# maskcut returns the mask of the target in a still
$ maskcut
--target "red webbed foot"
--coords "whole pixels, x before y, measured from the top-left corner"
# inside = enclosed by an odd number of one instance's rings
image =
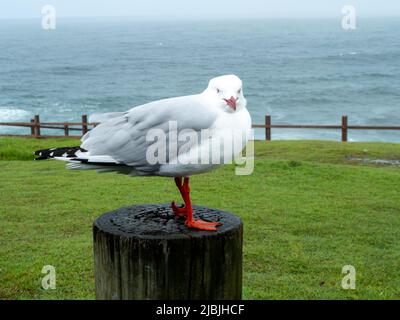
[[[195,220],[193,216],[193,211],[191,203],[190,196],[189,177],[185,177],[182,183],[182,177],[175,177],[175,183],[181,194],[185,204],[185,206],[179,207],[176,206],[175,202],[171,202],[171,208],[176,216],[186,217],[185,225],[190,228],[201,230],[212,231],[216,231],[217,229],[216,227],[223,224],[219,222],[211,222],[200,220]]]
[[[187,219],[185,223],[189,228],[192,228],[202,230],[211,231],[215,231],[218,229],[215,227],[222,225],[222,223],[218,222],[210,222],[202,220],[191,220]]]
[[[173,211],[175,215],[179,216],[183,216],[184,217],[188,215],[187,210],[185,206],[181,206],[181,207],[176,206],[175,202],[173,201],[171,204],[171,208]]]

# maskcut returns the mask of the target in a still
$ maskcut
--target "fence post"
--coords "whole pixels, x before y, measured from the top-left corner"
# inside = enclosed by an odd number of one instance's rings
[[[64,134],[65,136],[69,136],[69,128],[68,124],[64,124]]]
[[[341,127],[342,133],[342,142],[347,142],[348,140],[348,117],[345,115],[343,115],[342,118],[342,129]]]
[[[267,141],[271,141],[271,117],[270,115],[266,115],[265,118],[265,136]]]
[[[82,115],[82,135],[84,135],[88,132],[87,119],[87,115]]]
[[[35,115],[34,118],[34,125],[35,123],[34,130],[34,135],[36,138],[40,137],[41,134],[40,129],[40,119],[39,115]]]
[[[30,121],[32,125],[31,124],[30,130],[31,128],[31,136],[34,136],[35,134],[34,119],[31,119]]]
[[[215,232],[199,232],[193,229],[186,229],[179,220],[164,218],[170,214],[170,205],[138,205],[118,209],[101,215],[93,222],[93,244],[96,299],[101,300],[198,300],[240,300],[242,296],[242,263],[243,223],[239,218],[230,213],[199,206],[194,208],[196,215],[223,221],[224,225]]]

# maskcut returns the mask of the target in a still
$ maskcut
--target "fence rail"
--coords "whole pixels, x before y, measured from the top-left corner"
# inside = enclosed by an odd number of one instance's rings
[[[74,138],[79,138],[97,125],[99,123],[89,123],[88,120],[87,115],[82,115],[82,122],[40,122],[40,118],[39,115],[35,115],[33,119],[29,122],[0,122],[0,126],[8,126],[25,127],[30,128],[30,135],[25,135],[26,137],[43,138],[63,138],[67,137]],[[265,140],[270,141],[271,139],[271,133],[272,129],[318,129],[341,130],[341,141],[345,142],[348,141],[348,130],[400,130],[400,126],[377,126],[355,125],[348,125],[348,116],[342,115],[341,124],[335,125],[325,125],[281,124],[272,124],[270,115],[265,115],[265,124],[253,124],[253,128],[265,128]],[[65,135],[41,135],[41,129],[50,129],[63,130]],[[70,131],[80,131],[81,135],[69,135]],[[20,135],[5,135],[8,136],[22,136]]]
[[[400,130],[400,126],[377,126],[355,125],[348,125],[348,116],[344,115],[342,117],[340,125],[307,125],[285,124],[271,124],[271,115],[265,115],[265,124],[257,124],[253,125],[253,128],[265,128],[265,140],[270,141],[271,139],[271,129],[275,128],[280,129],[286,128],[287,129],[328,129],[341,130],[341,141],[346,142],[348,141],[348,130]]]
[[[0,126],[28,127],[30,128],[30,135],[2,135],[5,136],[21,136],[39,138],[63,138],[67,137],[72,138],[79,138],[86,133],[92,128],[96,126],[99,123],[89,123],[88,120],[87,115],[82,115],[82,122],[41,122],[39,115],[35,115],[33,119],[30,120],[30,122],[0,122]],[[63,130],[65,135],[41,135],[41,129],[50,129]],[[70,135],[70,131],[79,131],[82,133],[79,135]]]

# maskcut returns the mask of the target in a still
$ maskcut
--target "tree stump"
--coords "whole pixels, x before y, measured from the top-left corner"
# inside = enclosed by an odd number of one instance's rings
[[[96,299],[182,299],[186,300],[203,299],[209,300],[222,299],[241,299],[242,287],[242,242],[243,226],[241,220],[232,214],[218,210],[205,207],[193,206],[195,218],[211,221],[219,221],[224,224],[218,227],[218,231],[203,231],[187,228],[184,224],[184,218],[175,217],[169,205],[141,205],[125,207],[105,214],[96,219],[93,226]]]

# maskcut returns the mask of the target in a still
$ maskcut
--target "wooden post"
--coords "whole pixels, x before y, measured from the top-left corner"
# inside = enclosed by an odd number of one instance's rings
[[[87,115],[82,115],[82,135],[84,135],[88,132],[87,121],[88,123],[87,119]]]
[[[35,123],[34,130],[34,135],[36,138],[40,137],[41,134],[40,129],[40,119],[39,115],[35,115],[34,118],[34,125]]]
[[[33,120],[35,119],[31,119],[30,121],[32,125],[30,128],[31,130],[31,136],[35,136],[35,127],[33,126],[35,121]]]
[[[168,203],[167,205],[142,205],[126,207],[105,214],[96,219],[93,225],[95,288],[96,286],[96,299],[166,299],[170,300],[181,299],[189,300],[198,299],[208,300],[241,299],[242,289],[242,241],[243,225],[239,218],[229,213],[204,207],[194,206],[195,217],[210,221],[219,221],[224,224],[218,227],[218,231],[201,231],[187,228],[184,224],[184,218],[175,217]]]
[[[271,117],[270,115],[266,115],[265,118],[265,133],[266,139],[267,141],[271,141]]]
[[[342,142],[347,142],[348,138],[348,117],[345,115],[343,115],[342,118],[342,129],[341,127],[342,133]]]
[[[68,124],[64,124],[64,134],[65,136],[69,136],[69,128]]]

